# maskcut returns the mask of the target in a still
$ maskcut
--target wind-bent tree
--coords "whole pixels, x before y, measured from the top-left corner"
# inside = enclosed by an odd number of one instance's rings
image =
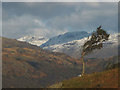
[[[84,56],[89,53],[90,53],[94,50],[97,49],[101,49],[103,46],[103,42],[107,41],[110,35],[111,34],[107,34],[107,32],[105,30],[101,29],[101,26],[97,28],[96,32],[95,32],[91,35],[90,40],[88,36],[88,39],[84,44],[82,48],[81,59],[83,63],[83,66],[82,75],[84,75],[85,71]]]

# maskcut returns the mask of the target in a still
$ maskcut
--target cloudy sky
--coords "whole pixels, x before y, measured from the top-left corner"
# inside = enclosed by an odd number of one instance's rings
[[[2,5],[0,1],[0,36],[2,36]]]
[[[28,2],[3,2],[2,5],[2,14],[3,18],[2,19],[3,29],[3,33],[2,33],[4,37],[13,38],[18,38],[22,37],[26,35],[32,35],[48,37],[52,37],[57,35],[62,34],[66,32],[81,31],[85,31],[90,32],[94,31],[100,25],[102,25],[104,29],[111,33],[119,31],[118,30],[118,7],[117,2],[73,2]]]

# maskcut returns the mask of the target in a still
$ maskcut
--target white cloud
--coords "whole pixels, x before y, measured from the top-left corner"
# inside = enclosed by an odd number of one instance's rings
[[[35,19],[34,18],[34,23],[35,23],[42,27],[45,27],[45,24],[40,21],[41,20]]]
[[[78,8],[81,10],[76,10],[76,12],[69,14],[71,15],[62,16],[58,16],[52,19],[51,26],[56,27],[63,27],[67,26],[68,27],[70,26],[76,28],[74,27],[78,28],[77,27],[83,28],[90,24],[94,24],[92,22],[100,23],[103,24],[103,20],[102,22],[99,18],[102,18],[102,20],[105,16],[104,22],[106,22],[106,21],[111,19],[113,17],[118,15],[117,11],[117,7],[116,9],[114,8],[108,9],[108,7],[104,8],[100,7],[97,9],[89,9],[85,10],[87,9],[84,10],[83,8],[82,12],[80,7]],[[99,6],[98,4],[97,7]]]
[[[28,15],[24,15],[20,16],[16,16],[7,20],[4,20],[3,23],[3,36],[11,35],[7,37],[9,37],[16,36],[14,37],[20,36],[24,36],[22,35],[33,33],[34,32],[34,28],[39,27],[43,27],[43,24],[39,21],[38,23],[38,19],[36,22],[36,17]]]
[[[88,3],[59,3],[61,4],[55,3],[55,5],[49,5],[49,3],[42,5],[39,3],[29,3],[23,4],[25,3],[15,5],[14,3],[12,4],[10,4],[10,8],[8,3],[4,5],[8,5],[8,9],[4,8],[5,11],[2,12],[4,12],[3,23],[3,35],[7,37],[19,38],[25,35],[31,34],[50,37],[67,32],[68,31],[81,31],[85,29],[87,32],[90,27],[90,30],[95,30],[97,26],[102,24],[102,25],[107,27],[107,29],[112,27],[112,29],[116,29],[117,25],[116,19],[118,14],[117,13],[117,3],[97,3],[99,2],[94,3],[90,3],[86,2]],[[30,5],[34,5],[34,7],[27,7],[26,4]],[[16,8],[18,9],[12,9],[14,8],[18,7]],[[53,8],[56,8],[54,11]],[[40,8],[39,6],[41,6],[41,10]],[[47,6],[48,8],[45,7]],[[13,6],[14,4],[15,6]],[[22,7],[24,8],[21,8]],[[64,9],[66,10],[63,10]],[[57,12],[58,11],[60,12]]]
[[[34,32],[33,34],[37,36],[49,37],[47,38],[54,36],[56,36],[60,34],[64,34],[64,33],[69,31],[66,29],[62,30],[54,29],[50,30],[52,29],[42,28],[36,28],[35,27]]]
[[[66,30],[68,29],[65,29],[61,30],[52,28],[52,29],[46,26],[41,20],[36,17],[28,15],[25,15],[21,16],[17,17],[17,16],[11,19],[9,19],[5,21],[3,21],[3,36],[10,37],[14,37],[18,38],[23,36],[26,35],[30,35],[28,34],[39,36],[49,37],[61,34],[68,31]]]

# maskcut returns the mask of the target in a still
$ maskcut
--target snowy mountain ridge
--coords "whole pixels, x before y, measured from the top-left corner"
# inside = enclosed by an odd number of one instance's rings
[[[79,58],[81,54],[82,46],[84,43],[85,42],[88,40],[88,37],[85,37],[79,40],[75,40],[65,43],[62,44],[50,45],[42,48],[45,49],[55,52],[59,52],[66,53],[66,54],[71,56],[75,58]],[[118,34],[112,34],[111,36],[110,34],[109,40],[103,43],[103,48],[100,50],[95,50],[98,52],[95,52],[91,53],[95,55],[90,55],[90,57],[92,57],[96,56],[99,57],[97,56],[98,54],[101,58],[102,56],[107,57],[112,55],[116,55],[118,52],[117,53],[118,43]]]
[[[89,33],[82,31],[84,32],[70,32],[60,35],[50,38],[50,39],[42,37],[30,36],[26,36],[19,39],[17,40],[21,41],[28,42],[28,43],[42,47],[44,49],[45,49],[55,52],[60,52],[64,53],[73,57],[79,58],[80,54],[81,54],[82,46],[87,39],[88,41],[88,35],[90,40],[90,37],[91,33]],[[118,45],[118,39],[120,36],[120,34],[117,33],[111,34],[108,41],[104,42],[103,49],[97,51],[95,54],[97,56],[96,54],[98,51],[99,55],[103,55],[101,54],[99,54],[104,52],[108,53],[108,55],[112,55],[114,54],[112,53],[117,54],[117,50],[116,52]],[[113,52],[109,51],[111,50],[115,52]],[[106,54],[105,56],[107,56]]]
[[[40,37],[34,36],[28,35],[30,36],[25,36],[18,39],[16,40],[20,41],[27,42],[33,45],[35,45],[39,46],[46,42],[47,40],[48,42],[48,38]]]
[[[85,37],[87,37],[91,35],[91,33],[88,33],[84,31],[77,31],[73,32],[68,32],[64,34],[56,36],[51,38],[45,43],[40,46],[41,47],[45,47],[53,45],[61,44],[69,42],[75,40],[79,40]]]
[[[63,48],[77,47],[80,48],[88,39],[88,37],[85,37],[79,40],[74,40],[66,43],[60,44],[52,45],[45,47],[42,48],[47,49],[54,51],[55,52],[60,52],[60,49]],[[116,45],[118,44],[118,40],[117,36],[119,36],[117,34],[113,34],[112,36],[111,34],[108,41],[104,42],[104,47],[109,44]],[[90,37],[89,36],[89,38],[90,38]]]

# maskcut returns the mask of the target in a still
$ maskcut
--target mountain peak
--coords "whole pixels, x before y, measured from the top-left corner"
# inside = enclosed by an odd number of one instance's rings
[[[57,44],[61,44],[75,40],[78,40],[83,38],[86,37],[90,36],[91,34],[84,31],[77,31],[73,32],[68,32],[64,34],[56,36],[51,38],[45,43],[40,46],[43,47]]]

